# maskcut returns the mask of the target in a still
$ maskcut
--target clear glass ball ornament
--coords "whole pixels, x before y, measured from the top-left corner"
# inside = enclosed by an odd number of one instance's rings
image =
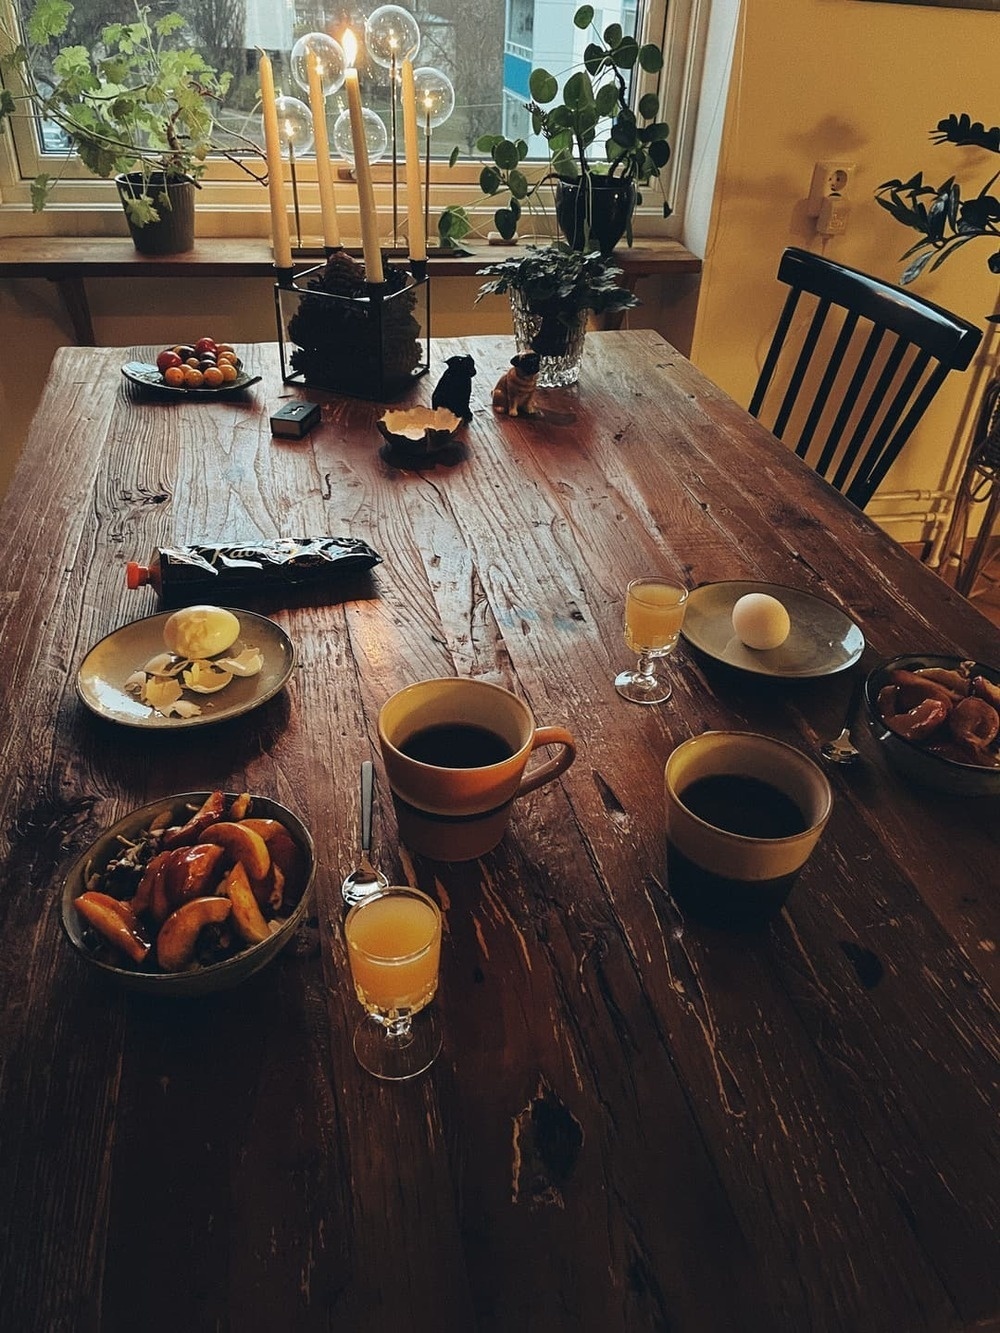
[[[298,99],[286,96],[278,96],[275,100],[277,115],[279,137],[283,146],[292,149],[297,157],[303,155],[311,149],[313,142],[313,127],[310,107]]]
[[[418,25],[412,14],[401,6],[389,4],[377,7],[365,21],[365,42],[370,59],[375,63],[389,69],[395,61],[397,69],[404,59],[413,59],[419,49],[421,37]]]
[[[388,147],[388,133],[382,119],[373,111],[368,108],[362,108],[362,115],[368,159],[370,164],[377,162],[385,155]],[[344,110],[339,116],[334,124],[332,141],[334,150],[347,161],[353,165],[355,161],[354,148],[349,111]]]
[[[314,32],[305,35],[297,40],[292,48],[290,62],[292,75],[299,87],[309,93],[308,58],[311,52],[315,54],[322,92],[327,97],[337,92],[344,84],[346,63],[343,48],[335,39],[322,32]]]
[[[428,123],[428,116],[431,128],[436,128],[445,123],[453,114],[455,107],[455,91],[450,79],[443,71],[432,67],[420,67],[414,70],[414,84],[418,123],[423,129]]]

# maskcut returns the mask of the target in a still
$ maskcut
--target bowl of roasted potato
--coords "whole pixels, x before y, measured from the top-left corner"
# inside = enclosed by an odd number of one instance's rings
[[[885,660],[867,676],[865,693],[870,725],[890,766],[900,775],[928,788],[959,795],[1000,795],[1000,668],[955,656],[931,654],[905,654]]]
[[[62,922],[71,946],[92,966],[129,989],[166,996],[197,996],[234,987],[269,963],[292,939],[306,911],[314,870],[314,847],[308,830],[290,810],[264,796],[213,791],[173,795],[135,809],[105,831],[77,860],[65,881],[62,898]]]

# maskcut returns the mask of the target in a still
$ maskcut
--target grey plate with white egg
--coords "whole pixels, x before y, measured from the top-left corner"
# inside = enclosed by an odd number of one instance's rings
[[[837,606],[805,591],[764,582],[727,581],[701,585],[689,594],[682,635],[689,643],[709,656],[732,667],[762,675],[783,678],[807,678],[831,675],[847,669],[859,660],[866,644],[860,628]],[[777,648],[755,649],[746,646],[733,630],[732,613],[737,600],[750,593],[762,593],[783,603],[792,623],[786,640]]]
[[[294,666],[294,647],[282,628],[268,618],[241,609],[231,610],[240,622],[240,636],[227,652],[234,655],[244,648],[260,649],[264,665],[258,675],[235,679],[215,694],[185,696],[198,702],[203,712],[191,717],[165,716],[140,700],[125,684],[131,675],[164,649],[163,628],[171,613],[159,613],[127,624],[105,637],[88,652],[77,673],[77,692],[82,702],[98,716],[127,726],[160,730],[173,730],[207,725],[244,714],[266,702],[283,688]]]

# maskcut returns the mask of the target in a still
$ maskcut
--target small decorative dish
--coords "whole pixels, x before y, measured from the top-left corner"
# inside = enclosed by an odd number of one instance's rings
[[[928,654],[903,654],[884,660],[869,673],[865,683],[865,699],[870,727],[890,768],[903,777],[925,787],[957,795],[1000,795],[1000,668],[952,655]]]
[[[376,424],[379,431],[392,451],[414,459],[429,458],[452,446],[455,435],[463,423],[462,419],[446,408],[415,407],[386,412]]]
[[[294,813],[270,798],[219,792],[191,792],[165,797],[136,809],[112,825],[76,860],[64,884],[61,905],[62,926],[72,948],[90,967],[128,989],[166,997],[196,996],[232,988],[264,967],[289,944],[306,912],[316,858],[310,833]]]
[[[238,393],[261,380],[261,375],[251,376],[241,369],[234,380],[216,387],[203,386],[193,387],[183,385],[175,386],[165,383],[161,372],[156,365],[134,361],[122,364],[121,373],[127,381],[143,389],[152,390],[171,396],[181,396],[195,398],[217,398]]]

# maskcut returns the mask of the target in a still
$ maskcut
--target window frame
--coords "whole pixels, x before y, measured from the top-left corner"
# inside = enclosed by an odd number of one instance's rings
[[[710,0],[650,0],[639,6],[638,18],[643,39],[662,43],[666,63],[660,77],[646,76],[636,93],[663,88],[661,114],[671,128],[672,157],[658,180],[650,183],[634,219],[635,236],[680,238],[690,167]],[[125,234],[124,220],[114,183],[92,177],[75,157],[46,159],[37,153],[30,124],[18,116],[0,135],[0,235],[40,235],[117,236]],[[233,162],[214,158],[202,182],[197,204],[198,235],[208,237],[267,237],[270,223],[268,193]],[[484,236],[497,202],[483,199],[477,183],[482,162],[462,154],[452,168],[444,158],[431,161],[431,233],[438,215],[448,204],[465,206]],[[297,179],[304,245],[313,242],[321,234],[315,164],[310,157],[297,164]],[[346,242],[359,236],[357,198],[346,163],[335,167],[337,205]],[[377,208],[384,219],[392,210],[392,169],[388,157],[373,167]],[[43,169],[60,178],[42,213],[31,212],[30,181]],[[15,0],[0,0],[5,22],[16,21]],[[672,217],[662,218],[662,199],[670,200]],[[555,227],[552,210],[546,207],[542,221]],[[405,228],[405,208],[398,204],[400,226]],[[400,139],[398,175],[402,174],[402,144]]]

